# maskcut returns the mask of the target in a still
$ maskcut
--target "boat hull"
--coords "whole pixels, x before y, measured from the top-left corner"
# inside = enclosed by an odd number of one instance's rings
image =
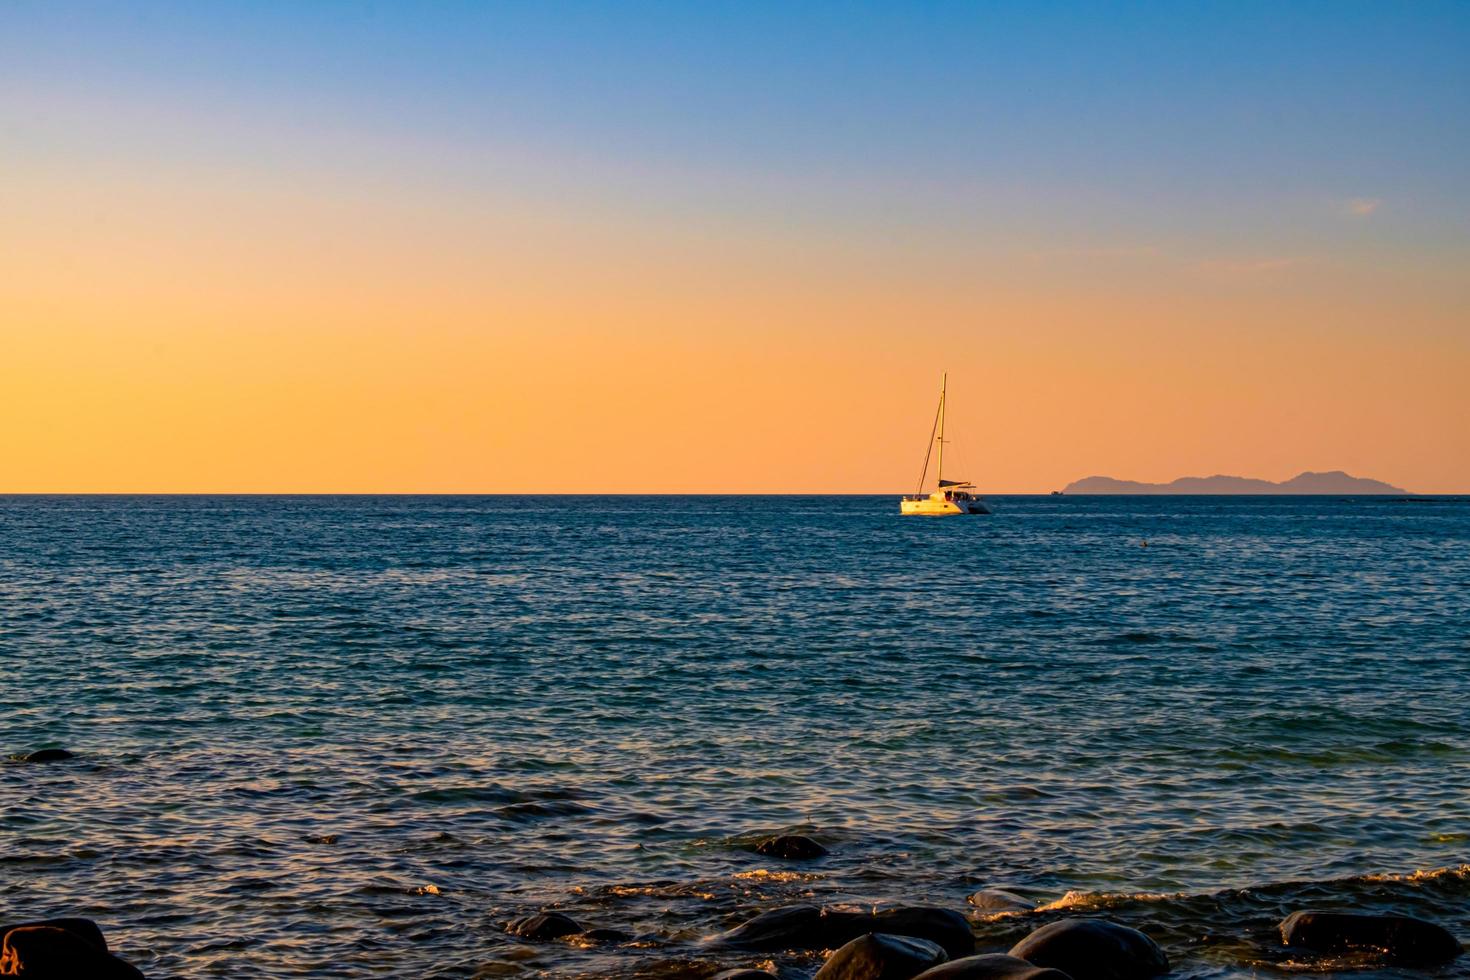
[[[959,501],[928,498],[904,499],[900,501],[901,514],[908,516],[988,515],[990,512],[980,500]]]

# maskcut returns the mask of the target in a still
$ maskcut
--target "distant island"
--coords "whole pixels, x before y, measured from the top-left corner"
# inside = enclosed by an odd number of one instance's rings
[[[1289,480],[1279,482],[1234,476],[1184,477],[1165,484],[1120,480],[1103,476],[1092,476],[1068,484],[1062,492],[1072,494],[1176,494],[1180,495],[1283,494],[1315,495],[1319,494],[1380,495],[1407,495],[1408,491],[1377,480],[1354,477],[1342,471],[1304,472]]]

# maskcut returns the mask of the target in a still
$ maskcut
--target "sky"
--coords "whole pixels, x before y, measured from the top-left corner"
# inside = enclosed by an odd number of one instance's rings
[[[12,0],[0,6],[0,492],[910,492],[917,482],[943,371],[950,377],[946,477],[971,479],[988,492],[1044,492],[1091,474],[1157,481],[1218,472],[1283,480],[1303,470],[1344,470],[1424,492],[1470,492],[1470,31],[1470,3],[903,3],[88,3]]]

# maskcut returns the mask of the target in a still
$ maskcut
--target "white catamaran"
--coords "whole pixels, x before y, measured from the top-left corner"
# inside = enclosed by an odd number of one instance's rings
[[[943,459],[945,407],[947,384],[947,372],[942,379],[941,395],[931,437],[927,448],[917,494],[904,496],[900,501],[901,515],[942,516],[956,514],[990,514],[989,510],[968,481],[945,480],[942,475]],[[927,495],[923,493],[930,457],[938,446],[936,473],[937,485],[935,490]]]

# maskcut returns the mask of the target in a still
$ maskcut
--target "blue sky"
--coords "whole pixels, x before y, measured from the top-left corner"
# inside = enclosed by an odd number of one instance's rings
[[[1470,131],[1463,121],[1470,90],[1470,7],[1463,3],[911,4],[270,4],[90,4],[21,2],[0,12],[0,75],[12,95],[41,92],[96,105],[126,99],[273,119],[283,126],[339,128],[392,140],[418,136],[440,143],[512,140],[550,152],[584,151],[667,171],[937,181],[988,177],[1194,193],[1270,180],[1277,188],[1353,194],[1381,187],[1427,199],[1460,195]]]

